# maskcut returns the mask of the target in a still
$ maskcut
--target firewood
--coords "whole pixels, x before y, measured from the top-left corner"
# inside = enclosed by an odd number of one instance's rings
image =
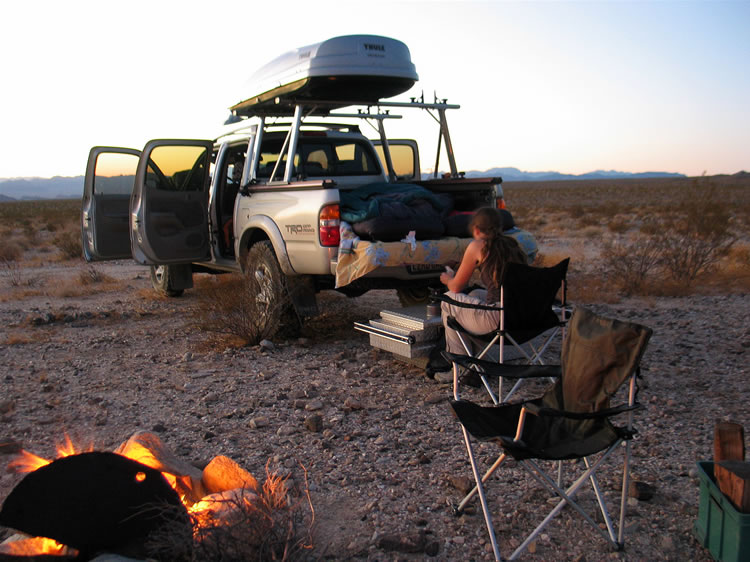
[[[225,456],[217,456],[207,465],[203,471],[202,481],[205,488],[209,493],[216,493],[239,488],[246,489],[257,492],[258,488],[258,483],[251,473],[239,466],[236,462]]]
[[[202,472],[197,468],[176,456],[172,451],[168,449],[157,435],[147,432],[136,432],[125,442],[118,447],[115,452],[175,477],[175,486],[179,494],[191,502],[197,501],[207,493],[202,483]]]
[[[714,472],[723,474],[719,484],[725,486],[721,490],[724,495],[730,500],[737,510],[743,513],[750,513],[750,462],[740,461],[723,461],[714,465]]]
[[[744,430],[742,425],[732,422],[722,421],[716,423],[714,434],[714,462],[719,462],[727,460],[734,461],[745,461]]]
[[[733,422],[721,421],[716,423],[714,434],[714,474],[718,487],[723,494],[731,499],[730,493],[736,488],[730,472],[721,466],[722,461],[744,461],[745,457],[744,434],[743,426]]]

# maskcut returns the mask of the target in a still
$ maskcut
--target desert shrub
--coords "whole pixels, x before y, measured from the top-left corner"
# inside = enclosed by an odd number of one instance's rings
[[[81,271],[78,276],[78,283],[83,286],[105,283],[115,282],[113,278],[103,273],[92,265],[89,265],[87,268]]]
[[[258,298],[261,288],[259,281],[254,275],[244,273],[223,275],[214,277],[196,292],[197,300],[194,310],[199,326],[206,331],[238,338],[246,345],[257,345],[261,340],[273,338],[282,326],[276,322],[269,322],[268,318],[284,317],[290,324],[296,319],[286,317],[285,311],[290,308],[290,299],[288,295],[275,295],[266,300]]]
[[[67,259],[71,259],[80,258],[82,254],[82,244],[80,231],[67,231],[61,233],[55,237],[53,244],[60,251],[62,256]]]
[[[629,295],[641,292],[646,285],[649,277],[662,262],[663,246],[662,238],[657,236],[640,235],[629,239],[604,242],[602,250],[601,258],[607,275],[624,294]]]
[[[617,234],[621,234],[626,233],[630,226],[623,218],[618,216],[613,219],[607,223],[607,229],[611,232]]]
[[[0,242],[0,259],[4,262],[13,262],[17,261],[21,258],[23,251],[20,245],[15,240],[2,239]]]
[[[23,277],[21,268],[17,261],[4,258],[0,258],[0,263],[2,266],[2,270],[4,275],[8,281],[9,285],[13,287],[20,287],[23,283]]]
[[[722,257],[726,256],[737,239],[731,230],[732,213],[728,203],[720,200],[713,185],[708,182],[703,185],[696,181],[686,200],[678,209],[682,214],[681,218],[674,221],[673,226],[663,237],[663,259],[664,267],[674,280],[687,286],[691,285],[699,274],[709,271]]]

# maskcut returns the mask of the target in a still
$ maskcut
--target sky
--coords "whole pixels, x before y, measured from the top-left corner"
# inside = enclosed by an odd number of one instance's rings
[[[423,94],[428,101],[437,96],[462,107],[447,114],[459,170],[485,170],[496,166],[577,174],[597,170],[678,172],[694,177],[750,170],[750,1],[579,2],[287,0],[264,2],[224,0],[132,0],[128,2],[29,0],[1,3],[0,14],[0,178],[83,175],[89,149],[96,144],[140,148],[151,138],[216,138],[232,104],[243,99],[242,86],[258,67],[287,51],[336,36],[362,33],[394,37],[407,44],[421,80],[399,100]],[[426,115],[388,123],[390,136],[416,138],[421,146],[423,171],[432,170],[437,133],[434,122]]]

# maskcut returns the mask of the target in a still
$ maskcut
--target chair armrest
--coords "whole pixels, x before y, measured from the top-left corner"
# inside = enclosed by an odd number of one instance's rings
[[[556,417],[563,417],[576,420],[606,418],[623,413],[640,409],[642,405],[638,403],[631,406],[625,405],[604,409],[594,412],[570,412],[542,406],[532,403],[527,403],[524,407],[532,414],[539,416]]]
[[[459,307],[473,309],[495,311],[501,311],[504,309],[502,307],[489,305],[468,303],[456,300],[443,294],[444,295],[437,295],[431,298],[431,300],[440,301]]]
[[[465,368],[472,368],[476,371],[488,376],[495,377],[503,377],[519,379],[524,378],[541,378],[548,377],[559,378],[561,375],[561,366],[557,365],[529,365],[505,364],[453,353],[446,351],[442,351],[441,354],[447,361],[454,362]]]

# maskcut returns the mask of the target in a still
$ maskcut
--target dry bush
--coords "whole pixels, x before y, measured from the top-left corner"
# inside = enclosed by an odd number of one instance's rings
[[[15,240],[4,238],[0,242],[0,259],[4,262],[14,262],[19,260],[23,254],[23,250],[19,244]]]
[[[194,310],[199,326],[208,332],[239,339],[246,345],[256,345],[262,340],[272,338],[285,325],[299,324],[299,320],[286,312],[291,308],[289,295],[272,295],[266,303],[257,298],[260,292],[260,283],[253,274],[242,274],[230,274],[212,277],[196,291],[197,301]],[[282,317],[282,324],[270,321],[266,319]]]
[[[184,562],[221,561],[233,562],[258,561],[291,561],[304,559],[312,548],[312,530],[314,522],[314,511],[306,482],[303,490],[293,490],[288,487],[286,479],[269,472],[267,467],[265,481],[257,494],[238,493],[226,500],[224,506],[215,511],[204,511],[192,516],[192,536],[187,536],[184,526],[166,525],[161,532],[151,536],[148,546],[149,555],[157,559]]]
[[[69,259],[82,258],[82,248],[81,231],[65,231],[56,236],[53,241],[53,245],[59,250],[64,260],[65,259]]]
[[[663,258],[663,243],[661,238],[653,236],[639,236],[624,240],[609,241],[604,243],[601,256],[605,273],[625,295],[639,294],[646,287],[651,275],[661,263]]]
[[[621,216],[616,216],[615,218],[607,223],[607,229],[611,232],[615,234],[623,234],[628,231],[631,225]]]
[[[24,279],[21,267],[17,261],[3,258],[0,261],[4,275],[8,281],[9,285],[13,287],[19,287],[24,284]]]
[[[725,200],[719,200],[714,185],[709,182],[702,184],[696,180],[691,191],[687,195],[687,200],[676,209],[683,215],[673,223],[673,228],[664,236],[664,266],[674,280],[687,286],[691,286],[699,274],[710,271],[729,251],[738,238],[731,231],[732,212]]]
[[[108,275],[103,273],[92,265],[79,272],[78,279],[78,283],[82,286],[86,286],[107,283],[112,283],[116,282],[115,279]]]

